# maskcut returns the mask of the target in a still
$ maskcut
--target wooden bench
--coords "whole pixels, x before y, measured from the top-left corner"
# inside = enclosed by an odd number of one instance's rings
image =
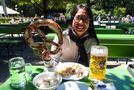
[[[106,28],[95,28],[96,33],[99,34],[124,34],[125,32],[121,29],[114,29],[108,28],[110,29]]]
[[[106,28],[106,26],[96,25],[95,24],[95,28]]]
[[[119,23],[117,26],[117,28],[130,28],[134,27],[134,23]]]
[[[134,23],[121,23],[116,26],[116,27],[121,29],[125,31],[125,33],[130,34],[134,34]]]
[[[122,29],[125,33],[129,34],[133,34],[134,32],[134,23],[127,23],[113,22],[101,22],[101,24],[105,24],[107,26],[105,27],[111,28],[115,28]],[[131,28],[131,29],[130,30],[130,28]]]
[[[10,56],[10,50],[9,46],[12,46],[24,43],[25,41],[24,40],[23,33],[24,35],[23,31],[24,33],[24,29],[26,29],[26,25],[24,28],[24,25],[20,24],[1,24],[0,27],[0,45],[6,47],[7,51],[7,54],[10,59],[11,54]]]
[[[130,58],[134,57],[134,35],[122,34],[97,34],[98,37],[101,45],[104,45],[108,47],[109,49],[109,57],[115,57],[122,58],[120,57]]]

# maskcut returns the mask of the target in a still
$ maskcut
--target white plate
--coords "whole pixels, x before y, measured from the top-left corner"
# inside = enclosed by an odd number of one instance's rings
[[[87,87],[89,86],[81,82],[75,81],[69,81],[67,82],[66,82],[62,84],[59,86],[58,87],[56,90],[92,90],[92,88],[91,87]]]
[[[59,63],[56,67],[55,69],[57,73],[58,72],[59,72],[65,69],[66,68],[71,67],[75,69],[76,71],[76,72],[80,69],[82,70],[83,74],[79,77],[78,78],[78,74],[75,74],[67,76],[63,76],[63,79],[66,80],[78,80],[82,79],[88,75],[89,73],[89,69],[81,64],[76,63],[72,62],[67,62],[63,63]],[[80,68],[76,68],[77,67],[78,67]]]

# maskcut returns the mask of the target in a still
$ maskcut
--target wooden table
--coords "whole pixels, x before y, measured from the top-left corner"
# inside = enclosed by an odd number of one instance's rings
[[[106,74],[106,78],[112,81],[116,87],[117,89],[118,90],[133,90],[134,88],[134,79],[128,71],[127,68],[126,64],[125,66],[121,66],[114,68],[108,69],[107,67],[106,71],[107,69]],[[10,79],[10,78],[6,80],[8,81],[6,81],[0,86],[0,90],[21,90],[21,89],[14,89],[10,87]],[[43,66],[32,66],[32,69],[33,73],[40,73],[43,68]],[[30,80],[29,82],[24,89],[22,89],[23,90],[37,90],[32,84]],[[79,81],[81,82],[84,82],[85,84],[90,85],[91,80],[89,79],[92,79],[88,76],[83,79]]]

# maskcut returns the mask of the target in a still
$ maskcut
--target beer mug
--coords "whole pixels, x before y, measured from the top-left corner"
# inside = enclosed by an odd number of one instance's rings
[[[108,56],[108,48],[105,46],[95,45],[91,47],[91,51],[90,64],[90,76],[95,79],[100,80],[104,80],[105,79],[106,69],[106,63]]]
[[[9,61],[9,68],[10,76],[11,86],[15,88],[19,88],[24,87],[26,83],[25,70],[25,62],[23,58],[21,57],[13,57],[15,58],[11,58]]]

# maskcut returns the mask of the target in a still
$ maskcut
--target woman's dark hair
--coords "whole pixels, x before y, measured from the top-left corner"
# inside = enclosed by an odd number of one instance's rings
[[[89,21],[90,19],[89,23],[90,21],[89,28],[88,29],[89,37],[94,38],[96,39],[98,44],[99,44],[98,37],[97,39],[96,33],[94,28],[93,19],[93,15],[91,9],[86,6],[85,6],[81,4],[80,4],[76,6],[75,5],[72,11],[71,12],[71,16],[69,26],[69,28],[72,27],[72,23],[75,16],[75,15],[79,9],[83,9],[86,10],[89,17]]]

